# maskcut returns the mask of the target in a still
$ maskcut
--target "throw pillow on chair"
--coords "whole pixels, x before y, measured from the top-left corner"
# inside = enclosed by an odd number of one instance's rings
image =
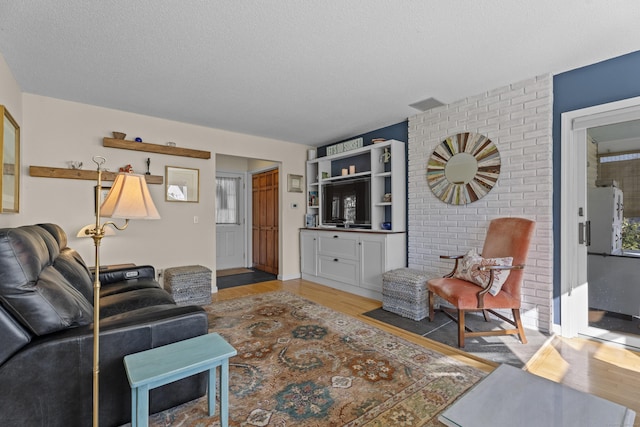
[[[482,271],[478,267],[487,266],[512,266],[513,257],[493,258],[484,258],[474,249],[470,249],[459,262],[458,267],[453,277],[473,283],[483,288],[488,287],[490,280],[490,271]],[[503,285],[506,281],[510,273],[510,270],[493,270],[494,279],[489,292],[491,295],[496,296],[500,291]]]

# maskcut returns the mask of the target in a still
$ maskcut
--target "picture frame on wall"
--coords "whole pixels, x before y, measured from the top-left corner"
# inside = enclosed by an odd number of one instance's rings
[[[288,192],[303,192],[302,183],[303,179],[303,175],[288,174]]]
[[[199,169],[178,167],[174,166],[165,166],[165,200],[168,202],[188,202],[199,203]]]

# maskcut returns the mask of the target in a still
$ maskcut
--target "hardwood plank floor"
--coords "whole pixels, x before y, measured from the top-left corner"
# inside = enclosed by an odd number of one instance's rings
[[[524,368],[530,372],[576,389],[596,395],[631,408],[638,414],[634,426],[640,426],[640,354],[620,347],[580,338],[570,339],[554,337],[547,346],[541,349]],[[361,315],[366,312],[381,307],[380,302],[300,279],[286,281],[272,281],[220,290],[217,294],[213,294],[213,301],[219,301],[267,292],[284,290],[359,319],[424,347],[438,351],[466,363],[488,372],[492,371],[497,365],[493,362],[483,360],[459,350]]]
[[[635,411],[637,415],[634,425],[640,427],[640,353],[623,348],[618,345],[608,344],[582,338],[567,339],[555,336],[547,346],[539,351],[536,357],[530,361],[526,368],[528,371],[551,380],[623,405]]]

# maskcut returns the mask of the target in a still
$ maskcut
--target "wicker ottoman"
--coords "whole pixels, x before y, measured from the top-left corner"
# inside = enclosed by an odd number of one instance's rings
[[[426,284],[429,278],[425,272],[418,270],[404,268],[400,268],[383,273],[383,282],[382,295],[383,309],[408,318],[418,321],[424,319],[428,314],[428,293],[426,288]]]
[[[211,303],[211,283],[212,271],[204,266],[195,265],[189,266],[173,267],[165,269],[164,276],[164,286],[167,291],[171,293],[177,305],[205,305]]]

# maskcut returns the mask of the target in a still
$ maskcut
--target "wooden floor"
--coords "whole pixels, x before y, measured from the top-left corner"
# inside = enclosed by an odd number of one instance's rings
[[[634,410],[637,414],[635,425],[640,427],[640,353],[627,350],[618,346],[605,344],[580,338],[570,339],[554,337],[547,346],[541,349],[527,365],[525,369],[535,374],[626,406]],[[361,297],[300,279],[285,281],[271,281],[221,290],[212,296],[215,302],[255,294],[280,290],[284,290],[357,318],[424,347],[436,350],[483,370],[489,372],[497,366],[494,362],[486,361],[453,348],[361,315],[366,312],[381,307],[380,301]]]

